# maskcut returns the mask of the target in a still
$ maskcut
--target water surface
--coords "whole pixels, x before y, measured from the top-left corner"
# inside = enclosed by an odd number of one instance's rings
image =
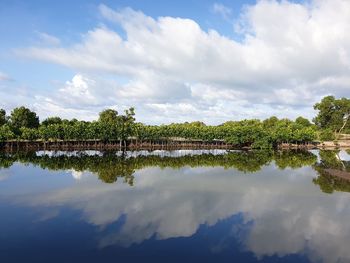
[[[88,152],[48,152],[0,154],[0,262],[350,262],[350,256],[350,183],[345,179],[335,176],[332,171],[338,170],[345,176],[350,169],[350,157],[347,152],[316,151],[308,152],[247,152],[206,151],[167,151],[114,153]]]

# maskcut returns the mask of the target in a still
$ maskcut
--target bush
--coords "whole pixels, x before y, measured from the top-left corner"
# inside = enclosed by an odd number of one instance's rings
[[[5,124],[6,125],[1,126],[0,129],[0,141],[4,141],[12,139],[16,138],[15,137],[15,135],[9,126]]]
[[[39,134],[38,129],[34,129],[22,127],[23,128],[20,128],[21,135],[21,139],[32,141],[33,141],[39,138]]]

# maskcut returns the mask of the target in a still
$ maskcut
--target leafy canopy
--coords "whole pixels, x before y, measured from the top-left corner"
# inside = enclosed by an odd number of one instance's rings
[[[349,117],[350,111],[350,99],[345,98],[337,99],[333,96],[327,96],[322,99],[321,102],[315,104],[314,107],[315,110],[318,110],[318,115],[314,118],[314,122],[319,128],[324,129],[330,129],[337,132],[342,128],[344,124],[344,120]],[[344,131],[345,130],[349,131],[350,127],[350,122],[346,124]]]
[[[38,128],[39,126],[39,118],[36,114],[36,113],[27,108],[23,106],[22,107],[16,108],[11,112],[10,119],[10,124],[16,134],[20,134],[20,128]]]

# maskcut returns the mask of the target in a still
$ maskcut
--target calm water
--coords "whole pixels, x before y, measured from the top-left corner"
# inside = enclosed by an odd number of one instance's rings
[[[0,154],[0,262],[224,262],[350,262],[350,182],[334,175],[334,170],[345,176],[350,169],[350,157],[345,151],[281,152],[171,151],[156,152],[110,153],[88,152],[81,153],[47,152],[8,154]]]

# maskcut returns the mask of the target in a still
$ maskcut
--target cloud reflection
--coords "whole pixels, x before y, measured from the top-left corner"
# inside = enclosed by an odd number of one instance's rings
[[[259,258],[272,255],[282,256],[295,253],[306,254],[312,261],[339,262],[350,261],[350,251],[348,247],[350,240],[350,225],[348,221],[350,214],[350,195],[343,193],[337,193],[330,195],[323,194],[312,182],[312,178],[318,176],[311,166],[293,170],[289,168],[280,171],[272,164],[258,172],[250,174],[241,173],[234,169],[214,168],[194,168],[184,167],[180,169],[160,168],[153,167],[140,170],[135,173],[135,184],[132,188],[126,184],[104,184],[89,173],[78,175],[86,178],[67,186],[47,192],[42,192],[19,197],[17,202],[33,206],[47,206],[51,207],[66,206],[81,211],[84,220],[99,227],[100,235],[99,246],[103,247],[116,244],[127,247],[133,244],[138,244],[152,237],[160,240],[178,237],[188,237],[194,235],[202,224],[213,226],[221,220],[237,214],[243,214],[243,224],[250,222],[248,231],[241,237],[244,250],[251,251]],[[125,215],[125,221],[118,231],[105,231],[106,227]],[[234,225],[232,231],[228,231],[227,235],[235,235]]]

